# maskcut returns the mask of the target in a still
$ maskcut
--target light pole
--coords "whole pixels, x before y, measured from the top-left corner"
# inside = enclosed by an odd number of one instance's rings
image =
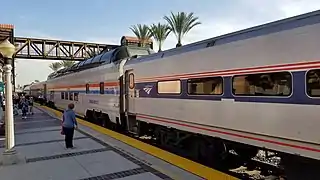
[[[4,62],[4,66],[5,82],[5,131],[6,135],[5,146],[5,150],[3,154],[2,155],[1,164],[3,165],[7,165],[16,164],[21,162],[25,162],[25,158],[20,157],[14,148],[15,144],[14,123],[13,109],[12,86],[11,78],[12,62],[12,58],[15,52],[15,46],[8,41],[8,39],[5,39],[0,45],[0,53],[2,54]]]

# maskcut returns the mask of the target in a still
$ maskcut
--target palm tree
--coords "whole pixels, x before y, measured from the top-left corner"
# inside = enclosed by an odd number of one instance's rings
[[[162,45],[165,40],[170,33],[171,31],[170,26],[166,25],[168,24],[163,24],[160,23],[156,24],[152,24],[149,29],[153,38],[156,40],[159,46],[159,48],[158,52],[162,51],[161,50]]]
[[[54,72],[58,71],[61,67],[62,66],[60,62],[53,62],[55,63],[51,63],[49,66],[49,68],[53,70]]]
[[[200,18],[194,16],[194,14],[192,11],[191,13],[179,12],[177,14],[173,14],[171,11],[171,15],[170,17],[166,16],[164,16],[165,21],[166,20],[174,34],[176,35],[178,42],[176,46],[177,47],[178,47],[182,46],[181,41],[185,34],[186,34],[194,27],[201,24],[201,22],[197,20]]]
[[[62,60],[64,61],[61,61],[61,66],[65,68],[68,68],[74,65],[75,63],[75,61],[66,60]]]
[[[152,36],[151,32],[150,31],[148,26],[146,25],[136,24],[138,25],[135,25],[131,27],[130,28],[133,33],[134,33],[141,43],[141,46],[144,47],[145,47],[146,43],[149,41]]]

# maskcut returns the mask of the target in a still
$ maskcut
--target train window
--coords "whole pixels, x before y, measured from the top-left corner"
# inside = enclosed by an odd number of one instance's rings
[[[270,73],[250,74],[234,76],[232,81],[232,85],[233,89],[232,90],[234,95],[249,96],[288,96],[291,94],[292,90],[292,77],[290,73],[288,72],[273,72],[275,73]]]
[[[64,92],[61,92],[61,99],[64,99],[64,94],[65,96]]]
[[[188,79],[188,94],[193,95],[221,95],[223,92],[223,78],[221,77],[209,77],[207,78],[202,78]]]
[[[96,55],[91,62],[92,63],[99,63],[100,60],[103,54],[98,54],[100,55]]]
[[[181,84],[180,80],[174,80],[170,81],[159,81],[157,85],[158,85],[157,89],[159,94],[180,94],[181,92]]]
[[[69,92],[69,100],[73,101],[73,93],[71,92]]]
[[[90,91],[89,88],[89,84],[86,84],[86,93],[87,95]]]
[[[312,97],[320,97],[320,69],[314,69],[316,70],[311,70],[307,72],[306,77],[306,82],[307,94]]]
[[[111,58],[113,54],[113,52],[116,50],[113,50],[109,51],[103,54],[103,56],[101,57],[99,62],[102,63],[111,63]]]
[[[130,74],[129,75],[129,88],[132,89],[133,89],[135,85],[134,82],[134,74],[132,73]]]
[[[69,99],[68,92],[65,92],[65,100],[68,100]]]
[[[77,92],[75,92],[74,95],[74,101],[78,101],[78,97],[79,93]]]
[[[100,94],[104,94],[104,82],[100,82]]]

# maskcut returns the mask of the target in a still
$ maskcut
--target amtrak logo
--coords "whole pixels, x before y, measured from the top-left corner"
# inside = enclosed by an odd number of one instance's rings
[[[150,94],[150,93],[152,89],[152,87],[146,87],[142,89],[148,94]]]

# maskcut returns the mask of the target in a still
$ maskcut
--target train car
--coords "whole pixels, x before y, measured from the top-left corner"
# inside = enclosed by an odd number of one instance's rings
[[[246,160],[255,156],[259,149],[267,149],[278,152],[287,171],[294,177],[304,179],[309,176],[315,179],[319,178],[320,160],[320,122],[318,114],[320,102],[320,50],[320,11],[272,23],[219,37],[188,45],[176,50],[167,51],[127,62],[124,72],[127,80],[125,108],[128,118],[128,130],[142,134],[147,133],[155,135],[161,145],[179,146],[189,150],[192,156],[220,163],[226,153],[231,149]]]
[[[128,52],[127,47],[102,54],[89,60],[79,63],[72,68],[44,82],[43,89],[48,89],[46,93],[50,101],[57,107],[64,109],[68,103],[72,102],[76,104],[76,112],[88,120],[105,127],[117,128],[141,136],[145,135],[154,137],[159,145],[174,149],[182,149],[190,159],[201,159],[207,163],[219,164],[225,161],[231,149],[244,161],[248,161],[255,156],[260,149],[274,151],[280,157],[289,179],[319,179],[320,159],[320,132],[318,128],[320,124],[317,114],[320,103],[319,99],[320,91],[320,52],[318,48],[320,44],[320,10],[302,15],[217,37],[158,53],[151,53],[144,49],[141,57],[118,52]]]
[[[120,124],[119,97],[120,92],[119,85],[119,79],[121,75],[124,63],[131,58],[136,58],[154,53],[154,51],[149,48],[129,46],[122,46],[110,51],[106,51],[99,55],[84,61],[78,63],[67,70],[62,70],[59,72],[64,74],[60,76],[58,72],[56,77],[52,76],[46,81],[42,83],[42,85],[37,84],[30,89],[36,89],[42,86],[42,89],[47,88],[44,95],[49,106],[54,106],[60,109],[65,109],[70,102],[74,103],[76,108],[75,109],[78,115],[92,119],[92,116],[100,115],[104,116],[104,120],[100,122],[101,125],[112,124]]]

